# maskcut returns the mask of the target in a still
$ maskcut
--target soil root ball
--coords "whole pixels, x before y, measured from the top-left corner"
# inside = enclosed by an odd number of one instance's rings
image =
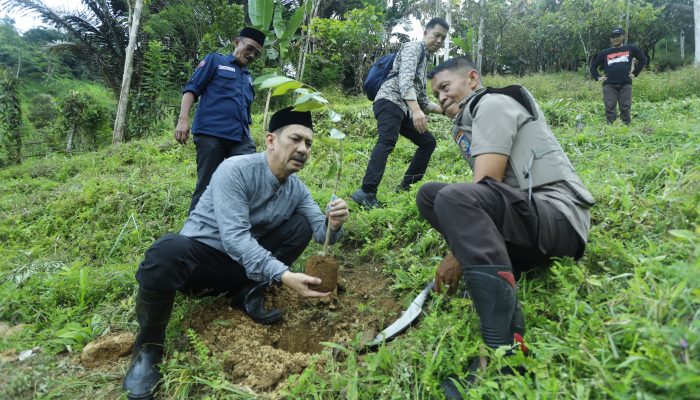
[[[308,275],[320,278],[323,282],[319,285],[310,285],[310,289],[322,292],[330,292],[334,291],[337,285],[339,264],[335,258],[331,256],[317,254],[307,259],[305,266],[305,273]]]

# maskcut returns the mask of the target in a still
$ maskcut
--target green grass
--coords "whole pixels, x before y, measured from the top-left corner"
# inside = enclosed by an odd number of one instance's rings
[[[583,260],[558,259],[549,269],[529,274],[520,283],[519,293],[528,324],[526,339],[535,356],[527,359],[498,357],[474,392],[475,398],[696,398],[700,392],[700,165],[700,71],[691,68],[664,73],[643,72],[635,83],[633,126],[605,125],[599,86],[579,74],[538,75],[521,78],[487,77],[485,84],[497,86],[521,82],[535,94],[580,175],[597,200],[589,243]],[[145,140],[70,157],[56,155],[0,170],[0,299],[0,321],[27,325],[17,335],[0,337],[0,353],[42,346],[41,352],[23,363],[0,364],[0,398],[116,398],[123,370],[104,372],[86,371],[64,360],[67,350],[76,351],[94,337],[110,330],[135,330],[133,314],[134,271],[145,250],[161,234],[179,230],[184,220],[195,178],[194,148],[175,145],[169,130]],[[329,350],[317,356],[326,362],[290,378],[287,398],[440,399],[439,382],[449,375],[463,373],[469,358],[490,352],[481,343],[477,319],[468,300],[437,296],[430,301],[421,325],[374,353],[360,355],[353,346],[336,350],[343,356],[331,359]],[[394,193],[415,147],[402,138],[390,159],[378,198],[391,206],[368,212],[353,208],[345,242],[338,248],[352,261],[381,264],[393,281],[392,290],[403,301],[413,296],[431,276],[447,248],[438,234],[419,218],[414,202],[415,190],[398,195]],[[166,383],[200,397],[237,398],[246,394],[228,383],[216,359],[201,360],[208,355],[193,332],[166,366]],[[375,123],[368,100],[329,95],[342,117],[347,136],[344,153],[344,175],[338,195],[347,198],[358,186],[375,140]],[[471,175],[451,141],[448,120],[430,116],[430,127],[439,139],[426,179],[453,182],[469,180]],[[317,171],[326,167],[320,162],[300,174],[320,204],[330,198],[333,184]],[[527,376],[501,377],[492,372],[502,364],[525,364],[531,373]],[[190,389],[191,381],[177,380],[195,370],[210,381]],[[254,139],[262,144],[259,114],[254,116]],[[316,134],[327,134],[330,124],[318,121]],[[169,333],[185,334],[177,323]],[[187,302],[175,314],[186,315]]]

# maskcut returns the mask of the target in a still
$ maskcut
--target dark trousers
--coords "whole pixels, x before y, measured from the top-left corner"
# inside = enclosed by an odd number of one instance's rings
[[[536,266],[548,264],[550,258],[566,256],[580,258],[583,253],[585,246],[562,213],[544,201],[528,201],[528,194],[487,178],[477,183],[451,184],[432,182],[422,185],[417,195],[417,204],[420,214],[437,230],[442,234],[453,254],[463,267],[496,265],[511,266],[517,274]]]
[[[145,256],[136,273],[136,279],[142,288],[154,291],[181,291],[188,294],[217,294],[226,293],[235,294],[248,285],[254,283],[247,276],[244,268],[227,254],[201,242],[179,234],[169,233],[160,238],[146,251]],[[274,231],[258,239],[258,243],[280,261],[289,266],[295,261],[307,246],[312,234],[311,228],[306,218],[300,214],[295,214]]]
[[[192,136],[196,149],[197,173],[197,181],[195,189],[192,196],[191,203],[188,213],[194,209],[204,191],[208,185],[215,170],[224,159],[234,156],[255,153],[256,149],[255,144],[245,135],[241,141],[233,141],[203,134],[196,134]]]
[[[418,146],[412,160],[405,173],[401,186],[406,187],[421,180],[426,170],[432,154],[436,146],[436,140],[430,132],[420,133],[416,130],[411,119],[395,104],[385,99],[381,99],[373,103],[373,110],[378,126],[378,140],[372,152],[362,183],[362,190],[368,193],[376,193],[385,171],[388,157],[393,150],[398,140],[399,134],[410,140]]]
[[[614,122],[617,117],[617,107],[619,103],[620,117],[621,121],[625,124],[629,124],[631,122],[631,118],[630,114],[632,102],[632,84],[609,84],[602,86],[603,94],[603,99],[605,107],[606,117],[607,123],[610,124]]]

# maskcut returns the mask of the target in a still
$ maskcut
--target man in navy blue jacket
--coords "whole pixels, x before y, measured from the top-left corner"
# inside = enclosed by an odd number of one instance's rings
[[[632,78],[637,77],[647,62],[647,58],[639,48],[633,45],[624,45],[625,33],[623,29],[618,27],[611,32],[610,40],[612,47],[600,52],[594,60],[590,68],[591,76],[598,81],[603,81],[603,97],[606,113],[607,124],[613,123],[617,117],[617,106],[619,103],[620,118],[624,124],[629,125],[631,120],[630,113],[632,101]],[[605,76],[601,77],[597,71],[602,65]],[[632,70],[632,58],[638,61]]]
[[[232,54],[226,56],[216,53],[210,53],[200,62],[192,76],[183,89],[180,113],[174,135],[176,140],[183,145],[187,143],[190,131],[189,120],[189,112],[194,102],[198,99],[200,103],[196,110],[192,128],[193,138],[196,148],[197,170],[197,181],[190,205],[189,212],[193,210],[210,181],[212,174],[224,159],[234,156],[255,153],[256,147],[250,136],[249,127],[251,121],[251,105],[254,97],[253,80],[247,68],[262,52],[266,34],[255,29],[247,27],[242,29],[238,37],[234,39],[235,48]]]

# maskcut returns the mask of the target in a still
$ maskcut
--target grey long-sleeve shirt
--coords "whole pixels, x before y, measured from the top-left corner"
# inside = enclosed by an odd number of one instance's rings
[[[282,183],[271,172],[264,152],[230,158],[221,163],[213,175],[209,185],[201,197],[196,207],[189,215],[180,233],[227,253],[235,261],[243,266],[248,277],[255,281],[265,281],[279,278],[288,268],[258,243],[257,239],[271,232],[297,212],[305,216],[312,228],[314,241],[324,243],[326,228],[326,217],[313,199],[308,189],[296,175],[291,175]],[[331,234],[330,243],[336,242],[342,234],[342,230]]]

